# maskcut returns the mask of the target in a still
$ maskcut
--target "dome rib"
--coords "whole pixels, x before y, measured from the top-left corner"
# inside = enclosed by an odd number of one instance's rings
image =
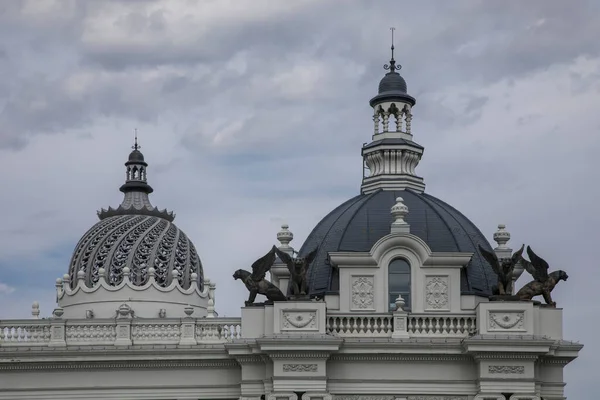
[[[444,224],[448,230],[448,231],[452,232],[452,229],[444,217],[436,208],[432,206],[431,202],[427,197],[425,194],[423,197],[424,202],[427,203],[431,210],[433,212],[437,215]],[[452,239],[456,247],[457,251],[460,251],[460,246],[455,236],[451,236]]]
[[[165,228],[160,227],[166,225],[166,220],[157,219],[152,226],[147,229],[139,236],[134,245],[132,251],[129,251],[127,258],[126,265],[130,266],[131,273],[130,280],[136,284],[139,285],[143,284],[146,279],[145,272],[141,266],[139,260],[141,252],[143,254],[147,245],[146,241],[151,240],[152,234],[157,235],[156,231],[161,231]]]
[[[106,257],[106,263],[104,264],[104,268],[109,270],[108,280],[117,286],[122,280],[123,274],[123,268],[127,265],[126,261],[133,245],[126,245],[124,241],[133,239],[134,241],[147,229],[148,225],[153,223],[153,221],[143,220],[138,224],[130,227],[120,234],[120,237],[114,240]],[[122,252],[125,254],[120,254]]]
[[[171,250],[170,256],[169,263],[168,265],[173,266],[175,265],[175,260],[177,256],[177,244],[179,241],[180,236],[181,232],[177,230],[175,233],[175,237],[173,242],[173,246]],[[166,270],[166,276],[165,276],[167,284],[170,284],[172,281],[172,272],[173,268],[170,268]]]
[[[325,241],[331,231],[336,224],[338,220],[344,212],[358,201],[360,201],[362,196],[358,195],[346,201],[327,214],[317,225],[311,232],[306,240],[300,250],[300,255],[304,255],[305,252],[310,251],[317,245],[319,246],[318,254],[313,262],[309,267],[309,287],[312,288],[316,279],[317,269],[313,267],[320,259],[327,258],[322,256],[324,251],[327,257],[327,252],[321,242]],[[326,232],[320,237],[315,237],[314,244],[309,243],[309,238],[316,236],[320,229],[325,226],[329,219],[336,215],[339,211],[339,214],[335,218],[332,224],[328,227]]]
[[[474,235],[468,233],[468,230],[472,228],[475,232],[475,236],[479,238],[484,237],[481,231],[473,224],[468,221],[465,216],[452,206],[435,197],[424,194],[425,197],[437,204],[442,203],[444,208],[445,207],[450,209],[456,212],[450,215],[460,226],[467,239],[471,242],[472,246],[477,249],[477,245],[481,245],[488,251],[492,252],[493,250],[487,241],[487,240],[483,243],[474,240]],[[493,286],[492,282],[495,275],[488,273],[492,271],[485,269],[481,269],[485,279],[486,286],[484,290],[491,291]],[[475,251],[473,257],[477,257],[481,263],[487,263],[478,251]],[[458,215],[469,222],[469,224],[459,221]],[[469,268],[473,260],[472,258],[466,268]],[[468,280],[468,274],[464,277]]]
[[[377,193],[379,192],[375,190],[375,192],[368,194],[365,198],[361,199],[362,201],[358,208],[355,210],[349,220],[353,220],[355,216],[359,213],[371,197]],[[349,230],[345,230],[341,236],[339,242],[338,247],[344,241],[346,234]],[[367,233],[368,235],[368,230],[369,228],[367,224],[367,226]],[[367,223],[368,225],[368,220]]]
[[[158,280],[156,276],[158,273],[158,269],[156,265],[157,254],[161,246],[163,240],[171,228],[172,225],[166,223],[164,227],[161,231],[157,236],[155,243],[159,244],[153,246],[146,263],[148,268],[153,267],[155,270],[155,279]],[[145,285],[145,280],[144,283]]]
[[[93,236],[93,240],[88,243],[90,253],[87,259],[80,260],[80,264],[77,269],[84,269],[86,272],[86,280],[89,282],[97,282],[99,267],[96,262],[98,254],[102,247],[103,241],[106,237],[111,237],[120,228],[122,224],[131,224],[132,226],[142,220],[142,217],[130,216],[121,216],[120,218],[116,218],[108,223],[105,229],[100,230]],[[77,270],[73,272],[73,278],[71,282],[75,282]],[[88,267],[88,263],[92,262],[91,268]],[[97,225],[102,226],[99,222]]]

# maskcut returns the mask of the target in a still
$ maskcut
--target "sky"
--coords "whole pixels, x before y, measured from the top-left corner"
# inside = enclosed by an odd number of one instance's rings
[[[0,10],[0,318],[29,318],[32,301],[40,301],[42,316],[50,315],[55,305],[54,280],[68,271],[70,256],[79,238],[97,221],[96,210],[120,204],[125,162],[137,128],[142,150],[149,164],[148,179],[156,191],[150,196],[154,205],[176,211],[175,223],[192,239],[200,255],[206,276],[217,284],[216,307],[221,315],[237,316],[247,291],[230,277],[234,270],[248,267],[275,243],[282,222],[296,235],[291,245],[297,249],[320,219],[336,206],[359,193],[362,171],[360,147],[372,137],[372,111],[369,106],[390,55],[390,27],[395,27],[396,60],[402,65],[409,93],[417,99],[412,124],[413,139],[426,149],[417,171],[425,180],[427,192],[449,203],[469,217],[491,241],[498,224],[506,224],[513,249],[526,242],[555,269],[566,269],[570,280],[559,284],[552,294],[564,313],[564,338],[585,343],[580,358],[565,368],[566,393],[572,399],[591,399],[597,377],[595,358],[600,355],[595,333],[600,326],[598,306],[590,301],[600,278],[596,254],[598,231],[600,124],[600,2],[580,0],[483,1],[309,0],[99,1],[0,1]]]

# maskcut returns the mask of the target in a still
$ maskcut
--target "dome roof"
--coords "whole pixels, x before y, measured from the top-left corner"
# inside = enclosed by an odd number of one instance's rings
[[[378,92],[380,94],[388,92],[396,92],[407,93],[407,86],[406,82],[402,76],[396,72],[389,72],[380,80]]]
[[[131,270],[130,280],[134,285],[141,286],[147,282],[149,269],[153,267],[156,282],[164,288],[172,282],[172,270],[178,270],[180,285],[185,289],[190,287],[193,273],[197,274],[200,285],[203,281],[203,269],[194,245],[178,227],[167,219],[155,215],[117,215],[104,218],[85,233],[75,248],[69,267],[71,287],[76,285],[78,271],[84,271],[84,283],[91,288],[98,280],[100,267],[104,269],[107,283],[114,286],[120,284],[123,278],[123,268],[127,267]]]
[[[133,162],[142,162],[146,161],[144,159],[143,153],[136,149],[135,149],[129,154],[128,161]]]
[[[345,251],[368,252],[379,239],[390,233],[392,218],[390,211],[397,197],[402,197],[410,212],[405,219],[410,225],[410,232],[425,241],[433,252],[471,252],[475,254],[461,276],[461,289],[463,293],[478,294],[487,296],[492,294],[492,286],[496,284],[495,275],[492,269],[479,252],[478,245],[489,251],[493,251],[487,240],[475,225],[461,213],[446,203],[432,196],[408,190],[378,190],[369,194],[361,194],[347,201],[332,211],[313,229],[300,250],[301,256],[319,246],[319,251],[315,260],[308,271],[310,294],[321,294],[339,289],[339,278],[333,272],[327,261],[327,252]]]

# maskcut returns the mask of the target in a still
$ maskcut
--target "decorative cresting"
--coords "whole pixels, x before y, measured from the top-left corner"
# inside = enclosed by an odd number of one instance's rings
[[[407,86],[405,80],[398,72],[401,68],[394,59],[394,46],[392,37],[392,55],[389,63],[383,67],[389,71],[380,82],[378,94],[370,100],[370,105],[373,109],[374,133],[372,137],[372,142],[363,146],[362,151],[364,166],[368,172],[368,176],[363,176],[362,193],[370,193],[380,188],[396,189],[409,188],[422,192],[426,188],[422,178],[417,176],[415,171],[425,148],[412,141],[411,125],[412,121],[412,108],[416,102],[415,98],[407,94]]]
[[[132,271],[126,265],[121,272],[121,281],[116,285],[110,283],[105,268],[99,268],[98,275],[98,280],[92,288],[85,283],[85,275],[83,271],[78,271],[75,282],[70,282],[68,275],[56,280],[57,301],[60,307],[53,312],[56,317],[57,310],[66,318],[100,319],[105,318],[131,318],[135,317],[150,318],[184,317],[194,314],[199,317],[213,318],[217,315],[214,308],[214,294],[216,286],[207,279],[201,288],[197,273],[191,273],[191,283],[186,289],[181,285],[179,272],[175,269],[168,272],[172,279],[168,285],[162,284],[155,279],[156,272],[153,267],[148,268],[146,281],[140,285],[132,281]]]

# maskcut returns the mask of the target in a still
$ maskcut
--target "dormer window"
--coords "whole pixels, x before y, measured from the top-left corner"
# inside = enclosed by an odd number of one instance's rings
[[[390,263],[388,267],[388,306],[390,311],[394,311],[396,309],[395,300],[400,294],[406,303],[405,309],[410,310],[411,308],[411,271],[410,264],[405,259],[397,258]]]

